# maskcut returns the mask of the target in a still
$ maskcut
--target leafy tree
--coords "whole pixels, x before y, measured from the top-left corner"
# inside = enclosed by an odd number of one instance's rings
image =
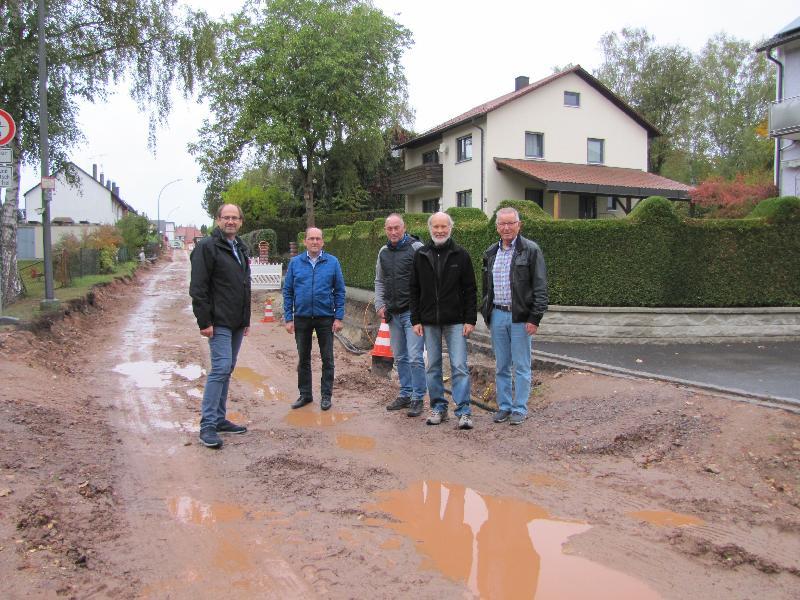
[[[691,196],[692,202],[698,206],[697,216],[713,218],[738,218],[748,215],[760,201],[777,196],[778,190],[770,179],[758,181],[748,180],[743,174],[739,174],[732,180],[726,180],[719,176],[711,177],[693,189]]]
[[[116,223],[116,227],[121,236],[123,245],[127,248],[131,256],[135,256],[138,249],[146,245],[150,236],[150,223],[146,216],[133,213],[128,213]]]
[[[151,110],[150,142],[154,145],[156,125],[167,116],[172,88],[177,85],[189,92],[212,61],[215,50],[215,29],[203,12],[176,11],[175,0],[94,0],[90,3],[71,0],[48,0],[46,28],[50,158],[55,171],[66,162],[69,149],[83,139],[77,123],[78,101],[98,102],[107,98],[109,88],[126,79],[131,82],[130,93],[137,102]],[[22,287],[16,264],[16,213],[19,202],[19,171],[22,164],[35,165],[39,160],[39,111],[37,60],[38,45],[36,0],[10,0],[0,3],[0,45],[3,49],[0,59],[0,105],[10,109],[18,125],[18,133],[10,143],[16,161],[12,186],[7,189],[0,219],[0,267],[5,301],[19,297]]]
[[[365,0],[269,0],[262,9],[250,3],[225,24],[220,44],[220,62],[204,87],[203,96],[209,100],[214,117],[201,127],[201,138],[214,141],[203,146],[194,146],[213,193],[220,193],[235,173],[242,157],[260,156],[277,164],[290,164],[301,174],[307,224],[314,225],[315,176],[334,146],[345,141],[367,140],[406,116],[406,82],[400,61],[403,52],[411,43],[411,33]]]

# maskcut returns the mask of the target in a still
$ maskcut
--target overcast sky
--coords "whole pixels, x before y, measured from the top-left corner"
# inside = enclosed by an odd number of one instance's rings
[[[552,68],[574,62],[591,71],[600,63],[599,38],[606,32],[629,27],[644,27],[661,44],[679,44],[697,52],[713,34],[723,31],[738,38],[754,42],[771,36],[800,15],[797,0],[774,0],[764,5],[748,0],[673,0],[669,2],[588,1],[544,2],[533,0],[499,0],[477,3],[460,0],[377,0],[373,3],[412,31],[414,45],[404,58],[410,103],[415,113],[414,130],[422,131],[513,89],[514,77],[527,74],[533,82],[552,73]],[[197,130],[206,112],[203,106],[177,97],[169,126],[160,131],[155,157],[147,148],[147,121],[122,87],[106,105],[86,105],[81,111],[80,120],[87,143],[73,152],[72,161],[91,174],[93,162],[120,187],[121,197],[139,212],[156,219],[158,193],[170,180],[182,179],[163,190],[160,203],[160,216],[181,225],[211,223],[200,205],[205,185],[196,181],[201,173],[185,146],[197,138]],[[241,3],[210,0],[193,0],[187,3],[217,18]],[[21,193],[38,184],[38,170],[23,170]]]

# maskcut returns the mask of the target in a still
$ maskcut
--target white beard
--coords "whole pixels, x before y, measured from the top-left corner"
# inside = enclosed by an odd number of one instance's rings
[[[441,246],[445,244],[449,240],[451,236],[449,234],[447,237],[443,239],[439,239],[432,237],[432,240],[435,246]]]

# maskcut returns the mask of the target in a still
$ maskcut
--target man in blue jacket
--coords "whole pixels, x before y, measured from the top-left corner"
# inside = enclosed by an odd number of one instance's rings
[[[218,433],[243,434],[247,429],[226,419],[226,403],[229,383],[243,339],[249,332],[251,308],[251,287],[248,249],[237,234],[243,223],[243,213],[237,205],[225,204],[218,209],[216,216],[217,226],[211,235],[198,241],[190,256],[191,268],[190,294],[194,313],[201,335],[208,338],[211,360],[211,368],[207,378],[202,401],[200,432],[200,442],[208,447],[218,448],[223,445]]]
[[[321,230],[312,226],[306,230],[304,243],[307,251],[293,258],[289,264],[283,287],[283,301],[285,325],[287,331],[295,336],[298,353],[298,378],[299,398],[290,406],[294,409],[300,408],[313,401],[311,378],[311,356],[312,332],[316,332],[322,363],[320,408],[324,411],[331,408],[334,373],[333,333],[342,329],[345,301],[345,285],[339,261],[335,256],[321,252],[324,244]]]

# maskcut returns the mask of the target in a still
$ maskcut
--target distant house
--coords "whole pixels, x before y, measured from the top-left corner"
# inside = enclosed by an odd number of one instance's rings
[[[55,174],[56,181],[50,204],[51,243],[56,245],[63,236],[72,235],[79,238],[103,225],[112,225],[127,214],[136,212],[131,206],[121,199],[119,187],[113,182],[102,174],[98,175],[97,165],[93,165],[93,175],[89,174],[73,163],[68,163],[70,170],[74,175],[74,180],[69,182],[63,169]],[[26,222],[19,223],[17,229],[17,255],[19,259],[43,259],[43,243],[41,185],[37,185],[24,193],[25,208],[24,213]]]
[[[202,232],[197,228],[193,226],[178,226],[175,233],[175,239],[185,245],[188,244],[193,243],[195,238],[203,236]]]
[[[800,195],[800,16],[755,50],[766,52],[767,58],[777,65],[776,100],[771,104],[769,112],[769,135],[776,140],[775,161],[775,183],[782,195]]]
[[[657,129],[583,68],[576,66],[532,83],[525,77],[517,77],[513,91],[463,113],[399,145],[404,152],[405,170],[392,178],[392,192],[405,195],[405,209],[410,212],[431,212],[455,206],[479,207],[490,216],[500,201],[507,199],[530,200],[556,218],[613,218],[626,215],[640,199],[653,195],[661,195],[674,200],[687,200],[690,186],[647,172],[649,139],[660,134]]]

